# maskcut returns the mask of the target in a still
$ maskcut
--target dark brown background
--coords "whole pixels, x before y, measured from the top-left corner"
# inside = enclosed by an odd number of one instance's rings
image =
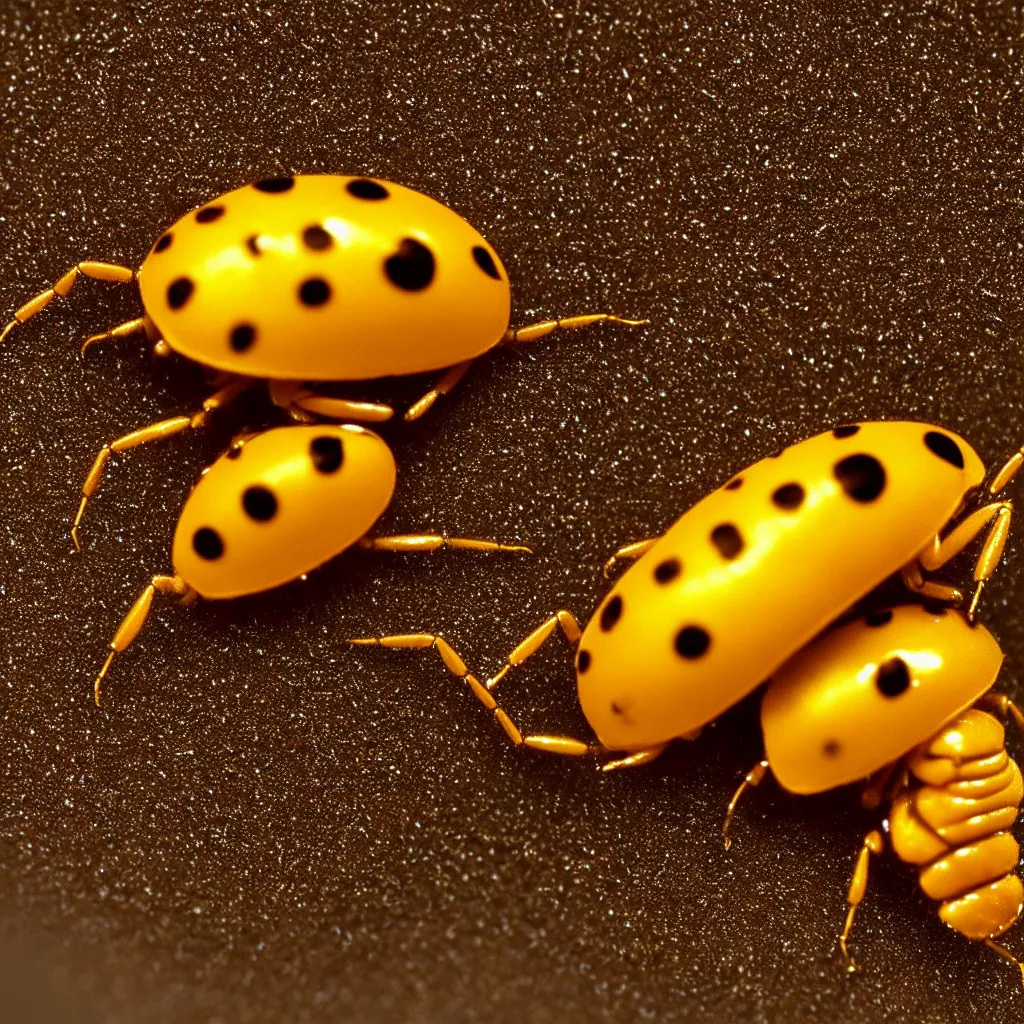
[[[425,3],[6,3],[1,6],[0,311],[10,311],[83,256],[137,264],[161,228],[209,197],[265,175],[295,171],[366,172],[433,193],[478,225],[503,256],[514,282],[514,321],[606,308],[651,318],[647,329],[601,329],[491,354],[421,426],[386,431],[401,461],[400,490],[381,527],[524,539],[538,549],[534,558],[350,556],[275,594],[187,611],[161,603],[137,647],[114,668],[102,710],[90,704],[90,682],[116,625],[150,573],[167,571],[170,534],[189,484],[259,406],[224,420],[212,432],[124,456],[90,511],[85,555],[72,554],[67,534],[83,475],[100,444],[132,427],[198,406],[204,382],[191,367],[156,364],[132,342],[74,359],[80,338],[137,313],[128,290],[89,284],[11,337],[0,353],[3,734],[0,743],[0,971],[15,1018],[126,1021],[1005,1021],[1019,1019],[1023,997],[1015,970],[946,930],[901,864],[883,861],[854,940],[864,973],[846,978],[835,949],[852,857],[869,821],[851,792],[798,801],[769,787],[745,808],[732,854],[720,848],[721,813],[739,775],[759,753],[753,701],[646,770],[602,778],[589,766],[518,755],[431,656],[347,649],[346,635],[438,628],[485,674],[532,625],[561,605],[587,617],[603,594],[599,566],[616,545],[657,532],[731,473],[783,444],[856,417],[920,417],[960,431],[992,462],[1024,439],[1021,396],[1021,5],[993,3],[607,3],[446,5]],[[506,689],[508,708],[529,728],[582,732],[565,645],[556,644]],[[984,609],[1008,656],[1003,683],[1014,693],[1024,653],[1019,547],[1013,543]],[[1022,929],[1007,944],[1024,954]]]

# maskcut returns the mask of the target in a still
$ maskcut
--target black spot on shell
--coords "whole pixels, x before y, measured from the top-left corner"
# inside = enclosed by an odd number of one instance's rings
[[[925,434],[924,440],[925,444],[930,451],[941,459],[959,469],[963,469],[965,465],[963,453],[959,447],[948,435],[935,431],[930,431]]]
[[[733,491],[739,489],[744,482],[742,477],[736,477],[724,485],[724,490]]]
[[[405,291],[420,291],[429,286],[435,275],[435,259],[429,248],[415,239],[405,238],[401,242],[396,252],[385,260],[384,268],[387,278],[397,287]]]
[[[294,187],[295,181],[293,177],[289,176],[283,176],[264,179],[254,183],[254,188],[264,193],[273,194],[279,194],[289,191]]]
[[[580,650],[577,659],[577,669],[580,674],[585,674],[591,666],[592,660],[590,652],[586,650]]]
[[[822,751],[825,757],[833,759],[839,755],[841,751],[841,745],[838,740],[830,739],[823,744]]]
[[[728,560],[736,559],[743,550],[744,542],[738,529],[734,524],[726,523],[715,527],[711,534],[711,541],[722,557]]]
[[[667,584],[679,576],[682,570],[682,565],[679,559],[674,557],[670,557],[662,561],[655,567],[653,575],[656,581],[660,584]]]
[[[625,712],[620,705],[613,701],[610,704],[610,711],[617,716],[623,716]]]
[[[197,555],[205,560],[211,561],[219,559],[224,554],[224,544],[219,532],[209,527],[201,527],[193,534],[193,548]]]
[[[500,280],[500,275],[495,262],[490,252],[485,248],[481,246],[476,246],[471,250],[474,260],[479,268],[488,276],[496,280]]]
[[[886,483],[886,473],[881,463],[871,455],[863,454],[855,454],[841,460],[834,466],[834,474],[847,496],[860,503],[868,503],[874,501],[884,490]]]
[[[333,474],[341,467],[344,457],[343,445],[340,438],[332,435],[325,435],[313,439],[310,444],[310,453],[315,469],[322,474]]]
[[[677,652],[681,657],[690,660],[698,658],[704,655],[710,646],[711,638],[707,631],[700,627],[691,625],[680,629],[676,636],[674,645]]]
[[[321,278],[309,278],[302,283],[299,289],[299,299],[303,305],[313,308],[322,306],[329,301],[332,293],[331,287],[327,281]]]
[[[949,610],[948,606],[935,599],[922,599],[921,606],[927,613],[938,616],[943,616],[947,614]]]
[[[254,234],[247,237],[245,244],[250,253],[254,256],[258,256],[262,255],[261,251],[258,246],[258,234]]]
[[[390,193],[383,185],[370,179],[355,179],[347,183],[345,187],[349,194],[356,198],[373,201],[378,201],[388,198]]]
[[[621,596],[615,595],[605,604],[601,611],[599,623],[600,629],[604,632],[608,632],[616,625],[620,618],[623,610],[623,602]]]
[[[168,232],[161,236],[156,242],[153,247],[153,253],[160,253],[165,251],[171,246],[173,239],[172,233]]]
[[[170,284],[167,290],[167,300],[169,307],[173,310],[179,310],[188,302],[194,291],[195,286],[191,279],[184,277],[179,277]]]
[[[864,623],[870,627],[880,627],[889,623],[893,617],[893,612],[890,608],[872,612],[865,616]]]
[[[200,209],[195,215],[196,222],[200,224],[206,224],[211,223],[221,218],[225,212],[224,206],[218,205],[216,206],[210,206]]]
[[[237,353],[241,353],[247,351],[254,343],[256,336],[256,330],[251,324],[239,324],[232,329],[229,338],[229,343],[232,350]]]
[[[838,427],[833,430],[833,436],[837,439],[843,439],[851,437],[857,434],[861,428],[859,425],[844,425]]]
[[[877,688],[882,695],[888,698],[894,698],[905,692],[910,685],[911,679],[910,671],[906,663],[900,657],[893,657],[879,666],[876,674],[875,683]]]
[[[274,518],[278,510],[278,502],[276,497],[270,489],[262,485],[252,485],[245,490],[242,497],[242,503],[245,513],[254,520],[260,522],[267,522]]]
[[[333,244],[334,240],[331,234],[319,225],[312,225],[304,229],[302,236],[303,242],[307,248],[316,251],[323,251],[329,249]]]
[[[786,511],[794,511],[800,508],[807,496],[803,486],[797,483],[790,483],[777,488],[772,495],[772,501],[779,508]]]

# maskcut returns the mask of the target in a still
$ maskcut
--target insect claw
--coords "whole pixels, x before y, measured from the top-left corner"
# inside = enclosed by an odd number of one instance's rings
[[[20,321],[15,318],[10,321],[0,332],[0,344],[2,344],[5,339],[15,326],[19,325]]]

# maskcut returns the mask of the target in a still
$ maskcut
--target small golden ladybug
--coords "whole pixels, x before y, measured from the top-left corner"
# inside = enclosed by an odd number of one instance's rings
[[[1005,695],[991,693],[1004,656],[989,631],[952,608],[907,605],[876,610],[823,635],[773,672],[760,707],[766,757],[748,773],[730,803],[723,830],[729,849],[729,829],[739,798],[748,787],[758,785],[769,771],[785,790],[798,794],[820,793],[849,783],[862,782],[864,806],[874,808],[887,799],[890,809],[882,831],[873,828],[865,837],[849,888],[847,917],[839,942],[849,970],[855,969],[847,945],[856,910],[866,892],[869,859],[884,850],[883,830],[898,858],[917,867],[922,890],[939,904],[940,919],[970,940],[981,941],[1024,971],[1024,965],[994,941],[1016,923],[1024,907],[1024,886],[1016,874],[1020,849],[1010,830],[1024,795],[1021,772],[1005,750],[1004,726],[981,706],[1011,714],[1024,729],[1024,715]]]
[[[401,185],[371,178],[331,175],[301,175],[266,179],[231,192],[185,215],[159,237],[139,269],[92,261],[79,262],[50,287],[23,305],[0,333],[0,341],[59,296],[67,296],[80,276],[139,285],[144,315],[86,340],[82,352],[97,341],[143,332],[159,354],[176,353],[227,374],[222,387],[193,415],[175,417],[130,433],[104,446],[87,476],[71,536],[80,551],[78,529],[88,500],[98,490],[109,454],[201,426],[212,412],[258,381],[267,381],[272,401],[300,422],[318,419],[381,422],[394,414],[388,405],[352,401],[319,393],[316,383],[362,380],[445,369],[442,379],[406,412],[405,419],[417,419],[460,380],[476,357],[502,342],[530,342],[557,329],[571,329],[602,321],[643,324],[604,313],[549,320],[514,330],[509,328],[510,292],[508,277],[497,254],[475,228],[438,201]]]
[[[378,435],[358,425],[324,425],[278,427],[240,439],[203,473],[181,512],[172,544],[173,575],[155,575],[125,618],[110,645],[110,651],[94,685],[95,702],[99,705],[101,685],[115,656],[125,650],[141,630],[157,591],[177,596],[187,605],[199,598],[226,599],[268,590],[304,575],[355,544],[365,550],[407,552],[452,549],[529,552],[528,548],[482,540],[423,534],[370,538],[367,532],[389,504],[397,472],[391,451]]]
[[[737,474],[679,518],[661,537],[622,547],[608,563],[635,559],[582,631],[571,612],[560,610],[513,650],[502,669],[483,686],[442,638],[432,634],[362,638],[352,642],[397,647],[437,647],[449,669],[464,678],[516,743],[569,755],[623,752],[604,768],[638,765],[654,759],[672,739],[690,737],[759,684],[831,622],[890,575],[901,570],[909,589],[924,596],[959,604],[963,595],[949,584],[924,579],[923,572],[939,569],[982,533],[985,541],[975,567],[976,588],[969,609],[972,618],[983,583],[998,565],[1009,527],[1011,502],[992,499],[1020,469],[1024,456],[1017,451],[983,490],[984,466],[969,444],[948,430],[916,422],[868,422],[840,427],[793,445]],[[576,665],[579,701],[598,743],[545,735],[521,736],[490,693],[512,666],[522,664],[558,627],[577,648]]]

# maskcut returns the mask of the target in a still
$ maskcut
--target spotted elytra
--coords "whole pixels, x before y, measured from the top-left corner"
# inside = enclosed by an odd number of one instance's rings
[[[564,754],[621,753],[604,768],[637,765],[653,760],[672,739],[689,737],[752,690],[838,616],[892,574],[899,571],[911,592],[955,605],[964,600],[958,589],[923,576],[942,567],[982,533],[985,541],[975,567],[976,587],[967,613],[973,618],[982,586],[999,562],[1009,527],[1011,502],[991,499],[1012,479],[1024,460],[1017,451],[983,489],[984,465],[970,446],[953,433],[928,424],[907,422],[864,422],[813,436],[743,470],[684,514],[662,536],[625,545],[608,562],[606,573],[620,561],[633,561],[583,630],[568,610],[553,615],[512,651],[503,667],[483,688],[485,705],[495,712],[514,743]],[[559,627],[577,651],[576,666],[579,701],[598,743],[545,735],[522,736],[495,702],[491,692],[511,667],[521,664]],[[452,671],[465,677],[479,697],[479,685],[442,637],[426,634],[355,640],[392,647],[436,646]]]
[[[181,511],[172,546],[173,575],[154,575],[121,624],[94,685],[95,702],[99,704],[101,685],[115,657],[131,644],[145,623],[156,592],[172,595],[189,605],[198,599],[221,600],[265,591],[298,578],[353,546],[369,551],[418,552],[447,548],[480,551],[529,551],[525,547],[439,534],[420,534],[370,538],[368,532],[391,500],[396,478],[395,463],[389,448],[378,435],[356,424],[277,427],[239,439],[205,471]]]
[[[53,285],[22,306],[0,333],[0,341],[59,296],[67,296],[79,277],[138,284],[145,314],[86,340],[82,352],[97,341],[143,332],[158,354],[176,353],[223,372],[228,378],[197,413],[155,423],[104,445],[87,477],[71,537],[79,550],[78,529],[87,500],[98,490],[109,454],[204,425],[210,413],[258,381],[268,381],[271,398],[295,419],[380,422],[394,415],[390,406],[323,395],[315,385],[445,370],[437,384],[405,413],[405,419],[416,419],[463,377],[473,359],[502,342],[529,342],[559,329],[574,329],[603,320],[639,324],[604,312],[551,320],[516,329],[509,328],[510,286],[502,261],[482,236],[458,214],[426,195],[384,180],[335,175],[302,175],[266,179],[225,194],[184,216],[159,236],[139,269],[92,261],[77,263]]]

